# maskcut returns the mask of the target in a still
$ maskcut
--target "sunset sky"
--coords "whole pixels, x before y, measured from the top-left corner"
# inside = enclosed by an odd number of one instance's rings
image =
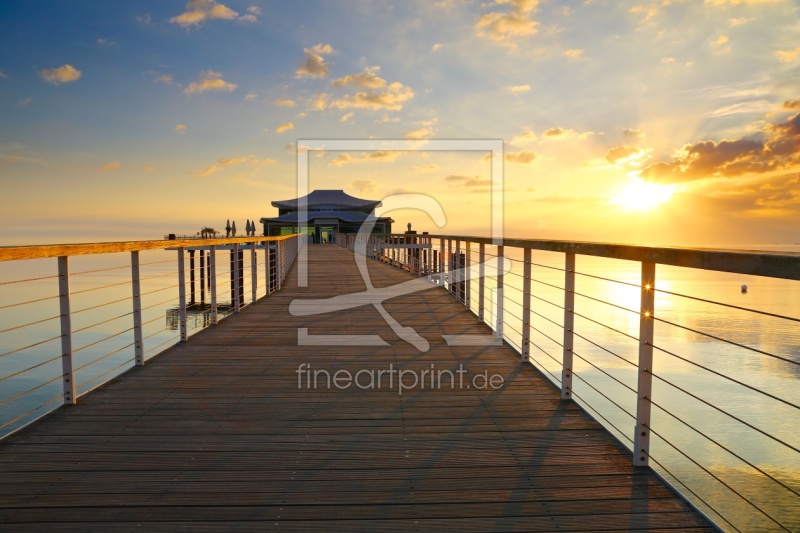
[[[486,153],[425,151],[426,139],[502,139],[505,144],[503,180],[506,236],[683,245],[800,243],[800,3],[789,0],[538,1],[534,0],[304,1],[208,0],[139,2],[3,0],[0,11],[0,245],[161,238],[165,233],[193,234],[205,225],[221,229],[229,217],[243,228],[245,220],[278,214],[269,202],[295,197],[298,139],[406,139],[408,151],[310,151],[310,189],[342,189],[355,196],[378,200],[396,192],[428,193],[443,205],[448,224],[441,229],[419,211],[393,213],[399,232],[410,222],[420,231],[473,235],[489,235],[491,166]]]

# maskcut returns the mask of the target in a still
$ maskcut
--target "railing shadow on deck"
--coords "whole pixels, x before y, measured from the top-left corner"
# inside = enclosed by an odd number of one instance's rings
[[[795,382],[800,375],[800,253],[653,247],[593,243],[515,239],[496,240],[477,237],[407,233],[389,235],[335,234],[336,244],[443,287],[491,328],[496,336],[511,346],[561,390],[562,398],[574,400],[605,426],[632,454],[632,465],[651,468],[699,510],[724,529],[749,531],[798,530],[800,523],[800,399]],[[771,307],[716,294],[721,286],[744,296],[749,288],[741,280],[777,295]]]

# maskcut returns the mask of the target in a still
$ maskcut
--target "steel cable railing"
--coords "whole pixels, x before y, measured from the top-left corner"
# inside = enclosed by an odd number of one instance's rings
[[[508,257],[513,270],[504,273],[501,298],[499,277],[491,269],[480,281],[468,275],[466,281],[472,297],[467,307],[478,315],[494,330],[498,315],[502,317],[501,329],[505,340],[521,353],[531,346],[535,352],[527,356],[556,386],[565,387],[553,366],[566,364],[546,346],[547,342],[575,356],[575,364],[581,368],[570,368],[581,390],[591,391],[591,395],[570,389],[574,398],[630,445],[639,446],[614,418],[605,414],[609,408],[624,412],[626,417],[640,424],[638,406],[636,415],[618,400],[619,393],[606,390],[609,386],[620,387],[632,399],[642,394],[632,379],[634,373],[641,372],[642,358],[648,351],[663,354],[735,386],[791,409],[798,410],[800,403],[780,392],[774,392],[761,381],[749,383],[747,378],[732,377],[726,369],[713,368],[713,363],[702,364],[695,356],[680,356],[678,352],[650,339],[646,329],[638,337],[632,330],[634,323],[645,324],[661,324],[701,336],[709,341],[744,350],[754,355],[798,367],[800,362],[796,357],[756,345],[752,346],[726,338],[724,334],[687,324],[660,314],[658,306],[670,305],[663,297],[684,298],[734,311],[749,312],[760,317],[794,323],[800,320],[785,314],[691,296],[675,290],[655,287],[654,278],[645,280],[647,259],[640,259],[642,283],[626,280],[627,275],[609,275],[606,271],[590,272],[539,261],[521,260],[510,246],[501,254],[490,253],[483,245],[489,241],[460,237],[430,237],[431,251],[436,253],[445,289],[451,291],[457,278],[450,274],[453,265],[462,265],[463,257],[456,259],[458,253],[472,255],[467,267],[471,273],[477,269],[478,255],[489,264],[500,256]],[[687,480],[686,495],[706,510],[720,523],[737,531],[739,519],[725,518],[721,513],[730,512],[713,501],[713,489],[693,487]],[[797,453],[799,448],[775,432],[761,428],[721,406],[713,407],[729,413],[739,428],[770,436],[771,440],[781,442],[791,454]],[[714,439],[760,475],[780,486],[796,499],[799,491],[752,460],[747,459],[731,446]],[[537,309],[521,307],[520,299],[527,299],[575,318],[575,325],[565,332],[563,323]],[[379,243],[378,259],[396,265],[399,257],[388,250],[381,250]],[[568,306],[552,300],[551,291],[561,292],[564,298],[577,296],[575,303]],[[555,279],[559,275],[583,280],[579,290]],[[671,476],[675,468],[648,454],[654,465]],[[614,245],[603,245],[600,252],[593,248],[591,254],[614,258]],[[627,356],[628,350],[624,341],[635,343],[640,360]],[[625,249],[625,258],[629,260],[638,254],[643,257],[650,251]],[[654,374],[652,379],[656,381],[678,386],[671,377]],[[659,407],[663,405],[649,390],[646,394],[647,402]],[[566,243],[573,249],[563,255],[579,255],[582,244]],[[675,392],[690,398],[698,395],[679,385]],[[526,283],[540,287],[541,291],[526,293],[520,286]],[[560,332],[571,339],[568,347],[549,330]],[[691,424],[684,410],[669,414],[681,417],[680,423]],[[608,403],[608,407],[595,408],[592,394]],[[634,297],[638,300],[641,293],[641,309],[636,309],[626,301]],[[608,265],[611,271],[627,272],[628,266]],[[544,242],[542,249],[558,249],[559,243]],[[609,284],[606,289],[588,288],[602,283]],[[717,252],[692,251],[688,254],[713,254]],[[411,259],[411,270],[422,268]],[[517,269],[522,265],[530,275],[522,274]],[[573,339],[581,343],[582,348],[573,348]],[[730,269],[730,258],[726,257],[725,268]],[[584,367],[590,370],[590,377],[580,370]],[[661,447],[648,453],[662,454]],[[558,258],[553,250],[547,258]],[[782,268],[781,263],[775,263],[776,272]],[[799,516],[791,527],[800,525]],[[795,457],[796,463],[800,469],[800,458]],[[699,464],[705,459],[694,458]],[[475,253],[479,243],[481,253]],[[620,341],[610,341],[616,335]],[[657,394],[667,394],[659,388]],[[658,338],[665,334],[659,329]],[[644,427],[650,427],[649,418]],[[479,291],[483,299],[478,301]]]
[[[0,398],[0,436],[25,424],[59,401],[74,403],[76,397],[105,382],[133,364],[143,364],[147,356],[155,355],[182,338],[171,334],[181,324],[181,306],[192,307],[206,319],[188,325],[191,330],[207,325],[212,306],[205,303],[211,295],[211,255],[220,266],[229,248],[239,248],[243,256],[240,266],[246,306],[260,296],[272,293],[285,278],[297,254],[297,238],[290,236],[277,238],[215,239],[210,246],[200,239],[190,244],[166,241],[160,248],[147,241],[140,251],[129,252],[129,264],[93,267],[114,256],[116,243],[66,246],[75,252],[75,264],[84,268],[69,268],[71,255],[58,258],[58,275],[37,275],[35,267],[26,278],[0,282],[0,301],[15,302],[0,306],[0,320],[23,308],[30,308],[19,323],[6,320],[0,334],[0,379],[5,392]],[[168,252],[170,259],[162,259],[165,249],[182,250],[181,246],[198,251],[190,254],[189,269],[175,269],[175,252]],[[12,259],[33,258],[48,252],[40,247],[13,247]],[[224,308],[226,278],[232,272],[221,268],[214,273],[214,284]],[[66,379],[75,385],[42,403],[42,392]],[[180,285],[187,286],[199,282],[200,298],[180,302]],[[56,301],[61,308],[61,314],[46,313],[45,304],[51,310]],[[57,295],[45,294],[55,281],[59,284]],[[161,254],[143,260],[139,254]],[[4,250],[0,248],[0,262],[10,260],[3,257]],[[52,260],[41,258],[37,266]],[[52,343],[61,340],[61,350]],[[26,329],[36,333],[24,336]],[[193,264],[199,258],[199,269]],[[171,320],[170,303],[174,312]]]

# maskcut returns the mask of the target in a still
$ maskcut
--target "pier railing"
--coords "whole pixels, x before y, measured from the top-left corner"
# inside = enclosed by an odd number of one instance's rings
[[[800,349],[800,303],[779,298],[781,294],[799,294],[800,254],[632,246],[595,243],[510,239],[500,241],[466,236],[404,234],[363,236],[338,234],[336,243],[441,286],[491,328],[492,334],[517,349],[522,361],[533,364],[560,390],[562,399],[574,401],[597,419],[631,451],[634,466],[651,467],[702,512],[726,530],[800,530]],[[769,294],[750,306],[746,297],[747,285]]]
[[[295,235],[282,237],[242,237],[0,247],[0,438],[61,405],[76,403],[77,398],[131,367],[141,364],[179,341],[186,341],[192,332],[212,324],[281,288],[304,240]]]

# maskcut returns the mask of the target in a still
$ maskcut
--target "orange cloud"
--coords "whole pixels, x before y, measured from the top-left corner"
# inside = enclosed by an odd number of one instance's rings
[[[322,44],[320,43],[309,49],[304,49],[304,62],[296,71],[296,78],[307,77],[323,78],[328,76],[329,72],[329,63],[325,62],[324,55],[329,55],[334,52],[333,48],[328,44]]]
[[[650,181],[666,183],[680,182],[715,177],[731,177],[768,172],[800,166],[800,112],[783,122],[769,125],[763,133],[764,140],[753,138],[743,138],[717,142],[710,140],[685,145],[673,161],[656,163],[642,171],[641,177]]]
[[[251,14],[241,16],[235,11],[224,5],[213,0],[190,0],[186,5],[183,13],[174,17],[170,18],[170,22],[186,28],[193,27],[199,27],[204,23],[211,20],[237,20],[249,22],[254,22],[257,20],[255,16],[259,11],[247,10]]]
[[[384,87],[388,84],[386,81],[375,73],[381,69],[378,65],[373,67],[367,67],[363,72],[351,75],[348,75],[333,81],[332,84],[335,87],[342,87],[347,85],[365,88],[375,89]]]
[[[517,152],[506,152],[504,155],[504,159],[509,162],[521,164],[529,164],[533,162],[538,156],[537,154],[531,151],[527,150],[521,150]]]
[[[231,92],[238,88],[236,84],[230,83],[225,81],[220,73],[208,70],[203,72],[199,75],[199,81],[190,83],[183,93],[190,94],[200,94],[207,91],[218,92]]]
[[[332,160],[329,164],[331,166],[343,166],[347,164],[361,163],[370,161],[393,162],[403,152],[397,151],[380,150],[382,151],[364,152],[357,156],[353,156],[346,152],[339,154],[336,159]]]
[[[398,82],[393,82],[380,91],[375,90],[371,90],[360,92],[350,95],[345,95],[332,101],[328,106],[340,109],[358,108],[376,110],[382,109],[389,110],[401,110],[404,103],[415,96],[413,91],[409,88]]]
[[[515,46],[514,40],[523,37],[532,35],[537,32],[538,22],[532,19],[532,14],[538,4],[538,0],[495,0],[493,5],[497,6],[506,4],[510,5],[510,11],[496,11],[485,14],[479,17],[475,25],[475,29],[478,35],[508,46]]]
[[[49,83],[56,85],[77,81],[81,77],[82,73],[71,65],[67,64],[60,67],[51,69],[46,69],[42,70],[38,73],[40,77]]]

